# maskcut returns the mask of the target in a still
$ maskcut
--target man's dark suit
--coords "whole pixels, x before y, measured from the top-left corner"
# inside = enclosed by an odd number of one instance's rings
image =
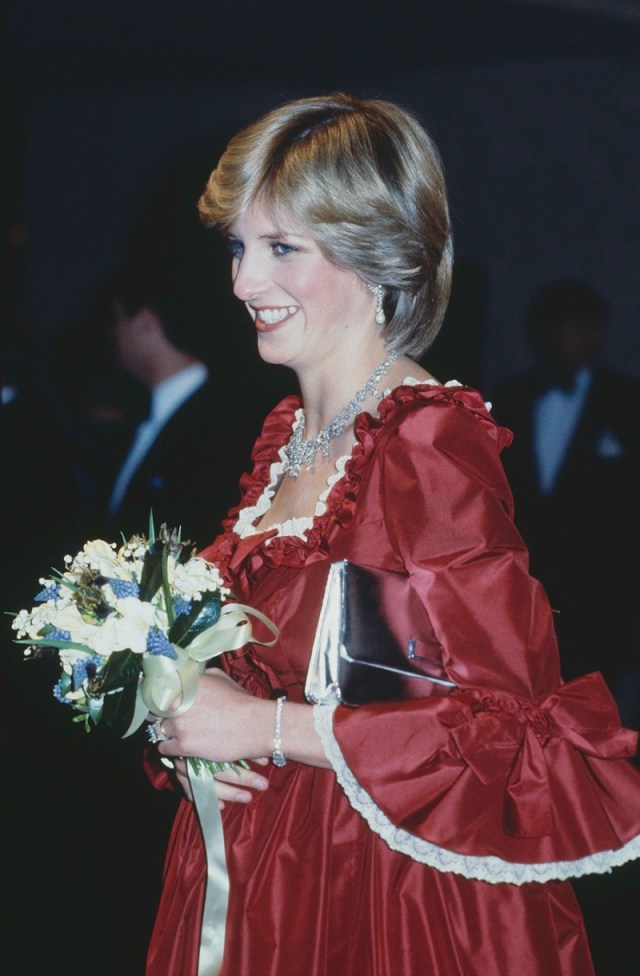
[[[210,542],[220,530],[220,524],[230,506],[238,501],[238,478],[250,464],[250,452],[266,411],[256,398],[252,401],[246,394],[241,398],[229,397],[229,386],[225,383],[222,393],[210,378],[183,403],[162,428],[128,484],[124,497],[112,518],[112,529],[127,536],[135,532],[146,533],[151,508],[157,528],[165,521],[171,527],[182,526],[182,538],[193,540],[200,549]]]
[[[531,551],[532,573],[541,579],[558,614],[557,623],[565,679],[593,670],[601,670],[613,687],[626,667],[637,665],[638,622],[640,610],[640,384],[632,378],[605,368],[596,368],[575,432],[562,462],[551,494],[540,492],[534,451],[533,410],[542,389],[540,376],[535,371],[513,379],[496,392],[493,412],[497,420],[515,433],[514,443],[504,456],[504,464],[514,492],[517,523]]]

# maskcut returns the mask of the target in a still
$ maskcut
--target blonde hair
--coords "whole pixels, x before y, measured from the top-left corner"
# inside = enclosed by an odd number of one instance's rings
[[[417,357],[429,346],[439,331],[450,293],[452,246],[445,181],[437,148],[418,121],[407,111],[386,101],[357,99],[340,93],[288,102],[234,136],[210,177],[198,204],[202,221],[225,232],[258,198],[275,213],[289,215],[312,236],[329,260],[358,274],[368,285],[383,285],[386,323],[382,330],[388,347]]]

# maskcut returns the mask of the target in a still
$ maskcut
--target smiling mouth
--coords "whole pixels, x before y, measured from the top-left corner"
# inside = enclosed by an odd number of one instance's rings
[[[255,324],[259,331],[266,332],[275,330],[291,318],[298,310],[298,306],[290,306],[283,308],[253,308],[256,317]]]

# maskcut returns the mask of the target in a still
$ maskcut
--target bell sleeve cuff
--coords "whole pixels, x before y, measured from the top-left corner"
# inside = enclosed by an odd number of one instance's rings
[[[451,727],[455,707],[451,698],[397,704],[396,708],[366,705],[356,710],[334,705],[314,705],[314,721],[326,755],[349,802],[388,847],[437,870],[491,883],[545,882],[608,872],[614,867],[640,856],[640,835],[624,840],[630,829],[618,798],[638,794],[638,772],[628,763],[610,763],[604,756],[630,755],[636,735],[623,728],[609,734],[602,728],[587,731],[569,724],[550,735],[545,747],[537,738],[532,724],[513,723],[506,713],[460,709],[459,725]],[[434,755],[426,756],[409,780],[401,740],[414,734],[431,719],[443,731]],[[570,716],[573,700],[581,698],[584,688],[573,686],[600,677],[591,675],[562,687],[569,690],[542,706],[539,714]],[[488,730],[494,735],[490,761],[486,744]],[[524,836],[528,817],[531,832],[550,831],[539,836]],[[420,703],[436,714],[418,717]],[[369,738],[370,748],[362,750],[362,737]]]

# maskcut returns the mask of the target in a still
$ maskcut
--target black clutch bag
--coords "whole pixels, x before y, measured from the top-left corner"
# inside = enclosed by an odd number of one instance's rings
[[[331,564],[311,655],[304,694],[311,703],[324,703],[337,700],[348,705],[359,705],[377,701],[421,698],[435,693],[448,694],[456,685],[447,677],[442,664],[441,649],[426,611],[414,590],[407,575],[361,566],[345,560]]]

